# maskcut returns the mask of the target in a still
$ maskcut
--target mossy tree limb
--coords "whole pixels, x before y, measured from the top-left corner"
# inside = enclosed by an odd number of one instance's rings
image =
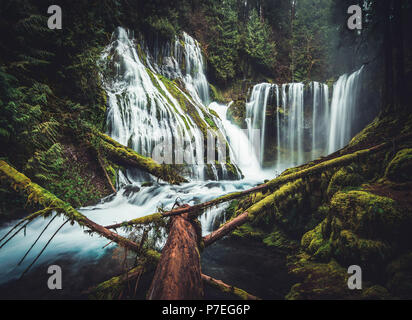
[[[214,288],[218,289],[223,292],[232,294],[238,297],[243,300],[261,300],[261,299],[239,288],[227,284],[220,280],[218,280],[204,274],[201,275],[202,281]]]
[[[76,221],[81,226],[86,227],[95,232],[113,241],[122,246],[130,249],[139,253],[139,245],[134,242],[119,235],[111,231],[89,219],[71,206],[40,186],[34,183],[27,177],[9,165],[4,161],[0,160],[0,180],[8,183],[16,191],[26,196],[29,204],[41,205],[47,208],[52,208],[57,212],[63,214],[72,221]],[[29,216],[27,219],[31,217],[32,220],[34,217]]]
[[[159,164],[150,158],[139,155],[137,152],[118,143],[106,135],[99,132],[99,136],[101,139],[99,146],[101,152],[114,162],[120,165],[128,167],[135,167],[147,172],[167,182],[174,184],[178,184],[183,182],[187,182],[187,180],[179,175],[171,168],[165,171],[165,166]]]

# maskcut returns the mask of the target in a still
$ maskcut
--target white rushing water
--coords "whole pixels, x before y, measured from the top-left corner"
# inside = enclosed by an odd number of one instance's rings
[[[248,130],[261,130],[256,140],[251,139],[256,154],[262,166],[265,162],[265,152],[268,146],[276,148],[275,169],[279,171],[301,164],[333,152],[346,145],[356,132],[353,132],[353,124],[355,120],[360,84],[360,77],[363,67],[354,73],[342,75],[333,86],[332,101],[329,105],[329,89],[327,85],[317,82],[312,82],[305,86],[303,83],[289,83],[280,85],[265,83],[256,84],[253,88],[249,100],[246,104],[246,121]],[[268,124],[267,114],[270,109],[274,111],[273,123]],[[275,126],[275,131],[272,133],[267,130]],[[268,136],[273,137],[268,142]]]
[[[213,121],[219,127],[220,120],[209,112],[205,104],[209,102],[209,87],[203,68],[204,64],[199,44],[184,32],[182,40],[175,39],[173,51],[169,43],[162,49],[163,61],[168,67],[158,66],[156,58],[151,56],[150,52],[146,49],[146,66],[141,60],[138,53],[138,48],[131,33],[122,28],[117,28],[110,44],[105,50],[101,60],[105,68],[103,73],[104,87],[108,96],[108,111],[107,120],[108,134],[119,142],[132,148],[143,155],[151,157],[159,162],[163,160],[167,163],[187,163],[191,169],[187,176],[197,180],[204,180],[206,171],[204,155],[204,137],[198,122],[202,122],[204,127],[211,128],[210,121]],[[218,169],[214,160],[207,163],[214,174],[214,179],[225,178],[225,162],[221,162],[222,175],[218,176]],[[177,91],[193,109],[191,114],[176,99],[171,90]],[[164,74],[180,81],[184,84],[185,93],[170,79],[165,79]],[[128,179],[133,182],[135,178],[128,175]],[[225,145],[217,151],[223,153]]]
[[[353,122],[358,113],[356,109],[359,92],[360,82],[359,80],[363,67],[357,71],[349,75],[347,74],[342,75],[334,85],[331,106],[331,115],[329,136],[328,153],[331,153],[345,146],[349,142],[353,135]]]

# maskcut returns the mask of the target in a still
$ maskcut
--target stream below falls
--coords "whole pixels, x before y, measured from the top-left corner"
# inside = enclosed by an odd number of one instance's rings
[[[55,215],[51,217],[36,219],[1,249],[0,272],[0,299],[70,299],[87,298],[85,290],[124,271],[124,253],[106,239],[95,235],[90,235],[77,225],[66,224],[54,238],[34,266],[20,279],[21,275],[35,258],[53,234],[65,220],[63,215],[54,219],[22,263],[18,265],[19,261],[34,242],[42,230]],[[274,251],[260,243],[245,241],[233,241],[229,238],[220,241],[205,249],[201,255],[202,269],[204,273],[249,291],[253,294],[267,298],[282,299],[292,284],[287,276],[284,254]],[[204,202],[228,193],[249,189],[262,181],[248,179],[236,181],[194,181],[178,186],[155,183],[151,186],[141,187],[136,184],[126,186],[119,190],[117,194],[109,196],[96,205],[79,209],[80,212],[99,224],[106,225],[128,220],[156,212],[159,207],[171,208],[177,199],[182,203],[194,204]],[[224,213],[228,203],[207,210],[200,218],[203,236],[208,234],[225,220]],[[47,272],[48,267],[55,264],[62,268],[63,290],[48,290],[47,281],[50,276]],[[0,227],[1,238],[19,219],[3,222]],[[206,298],[230,298],[208,288],[205,292]],[[152,274],[148,273],[140,283],[139,287],[142,291],[149,286]],[[126,235],[124,231],[118,229],[119,234]],[[139,297],[145,298],[142,292]]]

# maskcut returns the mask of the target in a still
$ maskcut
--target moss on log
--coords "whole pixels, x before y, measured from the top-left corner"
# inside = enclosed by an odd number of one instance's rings
[[[103,154],[104,154],[114,162],[123,166],[136,167],[145,171],[163,180],[172,184],[177,184],[187,182],[187,180],[179,175],[171,166],[159,164],[150,158],[142,156],[135,151],[124,146],[108,136],[99,132],[94,132],[100,139],[98,146]]]
[[[202,274],[202,281],[214,288],[215,288],[225,293],[232,294],[238,297],[243,300],[261,300],[261,299],[241,289],[227,284],[220,280],[218,280],[204,274]]]
[[[8,184],[16,191],[26,196],[28,203],[34,205],[40,205],[46,208],[52,208],[57,212],[63,214],[72,221],[76,221],[81,226],[86,227],[95,232],[113,241],[122,246],[130,249],[139,252],[139,247],[136,243],[113,232],[94,222],[83,215],[67,203],[63,201],[47,190],[34,183],[27,177],[9,165],[4,161],[0,160],[0,180]],[[46,214],[50,210],[45,210]]]

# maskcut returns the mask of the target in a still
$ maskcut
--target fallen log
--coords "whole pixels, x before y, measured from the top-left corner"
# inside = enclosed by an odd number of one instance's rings
[[[198,245],[200,234],[195,222],[189,219],[187,213],[183,215],[172,217],[170,221],[170,229],[167,241],[162,251],[162,255],[158,264],[150,287],[147,295],[147,299],[152,300],[172,300],[201,299],[203,296],[203,287],[201,277],[200,255]]]
[[[261,300],[261,299],[241,289],[227,284],[220,280],[218,280],[204,274],[201,275],[203,281],[207,284],[214,288],[218,289],[223,292],[226,293],[230,293],[238,297],[243,300]]]
[[[100,151],[117,164],[128,167],[137,167],[163,180],[172,184],[179,184],[188,181],[178,174],[173,168],[160,165],[149,157],[145,157],[139,154],[135,151],[125,146],[124,146],[108,136],[100,132],[93,132],[100,140],[98,144]]]
[[[32,203],[40,205],[47,209],[43,211],[38,211],[42,214],[33,214],[22,220],[29,220],[49,213],[51,208],[55,211],[64,215],[72,221],[76,221],[81,226],[86,227],[95,232],[115,242],[121,246],[128,248],[139,253],[139,245],[134,242],[111,231],[89,219],[75,209],[69,204],[60,199],[50,192],[33,182],[27,177],[9,165],[4,161],[0,159],[0,180],[6,182],[16,191],[21,193],[26,196],[28,203]],[[156,255],[157,253],[151,250],[148,255]]]
[[[274,201],[280,201],[290,195],[295,193],[298,189],[302,187],[303,179],[298,179],[297,181],[291,182],[274,192],[265,197],[251,206],[244,212],[239,215],[231,220],[230,220],[225,223],[219,228],[203,238],[204,246],[208,246],[230,233],[235,229],[245,223],[252,220],[267,209],[272,209]]]

